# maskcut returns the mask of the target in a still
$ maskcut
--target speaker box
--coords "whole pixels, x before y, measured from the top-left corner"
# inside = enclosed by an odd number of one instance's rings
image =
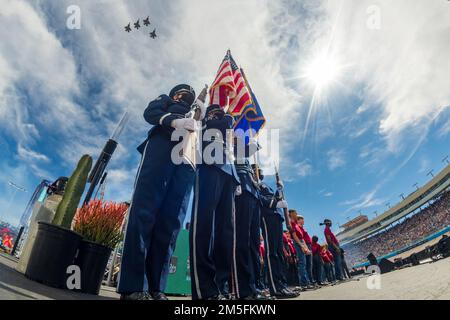
[[[371,253],[367,256],[368,262],[369,260],[370,265],[378,265],[378,262],[376,256],[372,253]]]
[[[409,258],[413,266],[416,266],[420,264],[420,260],[417,254],[415,253],[414,253],[409,257],[411,258]]]
[[[403,259],[399,258],[398,258],[394,260],[394,263],[396,268],[400,268],[402,267],[404,263]]]
[[[381,274],[382,274],[394,271],[395,269],[395,263],[394,263],[389,260],[384,258],[378,264],[380,268]]]
[[[350,274],[352,277],[364,274],[365,272],[365,270],[363,269],[359,270],[352,270],[350,273]]]
[[[439,253],[446,257],[450,256],[450,237],[445,237],[447,238],[442,238],[437,245]]]

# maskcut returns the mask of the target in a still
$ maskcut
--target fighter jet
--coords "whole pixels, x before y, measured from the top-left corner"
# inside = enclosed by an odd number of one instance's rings
[[[140,27],[139,18],[134,24],[135,29],[139,29]]]
[[[131,33],[131,30],[130,23],[126,26],[125,27],[125,31],[129,33],[130,31]]]
[[[156,29],[155,29],[150,33],[150,37],[153,39],[155,39],[157,37],[156,33]]]
[[[149,15],[147,18],[143,20],[143,22],[145,26],[149,26],[151,24],[149,20]]]

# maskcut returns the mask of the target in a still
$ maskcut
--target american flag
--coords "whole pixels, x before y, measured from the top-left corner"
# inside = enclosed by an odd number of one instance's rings
[[[229,113],[235,116],[240,115],[247,105],[251,104],[251,97],[243,76],[232,56],[229,49],[220,66],[216,77],[210,89],[210,105],[215,104],[219,105]]]

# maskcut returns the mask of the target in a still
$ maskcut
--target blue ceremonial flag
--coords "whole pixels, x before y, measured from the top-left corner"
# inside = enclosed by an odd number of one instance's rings
[[[242,132],[246,133],[245,138],[246,145],[251,137],[256,137],[261,129],[265,126],[266,120],[264,116],[257,100],[253,92],[247,82],[243,71],[241,68],[241,72],[244,76],[246,84],[251,96],[251,104],[247,105],[240,114],[235,117],[235,121],[234,128],[235,132],[239,130]],[[249,131],[253,131],[250,133]]]

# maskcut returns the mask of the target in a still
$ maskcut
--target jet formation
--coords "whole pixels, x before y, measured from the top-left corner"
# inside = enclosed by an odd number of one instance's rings
[[[146,27],[150,26],[151,25],[150,18],[148,15],[147,18],[143,19],[142,20],[143,25]],[[141,28],[140,19],[137,20],[137,21],[133,23],[134,29],[138,30],[139,29]],[[124,27],[125,31],[125,32],[129,33],[132,31],[131,22],[130,22]],[[155,27],[152,32],[149,33],[150,37],[153,39],[157,38],[156,29]]]

